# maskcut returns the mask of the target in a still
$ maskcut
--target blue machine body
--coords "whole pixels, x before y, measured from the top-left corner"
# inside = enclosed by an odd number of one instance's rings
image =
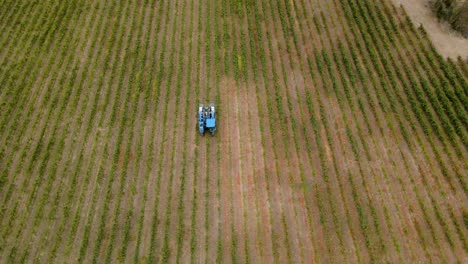
[[[198,123],[199,131],[201,135],[204,135],[205,130],[208,130],[213,136],[216,130],[216,112],[214,103],[211,103],[210,106],[205,107],[203,104],[200,104],[198,114]]]

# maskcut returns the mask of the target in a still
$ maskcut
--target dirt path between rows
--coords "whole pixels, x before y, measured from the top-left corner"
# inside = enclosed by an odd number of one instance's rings
[[[440,23],[430,8],[430,0],[413,0],[409,1],[397,0],[391,0],[396,6],[403,6],[409,16],[417,27],[422,24],[435,47],[444,57],[456,58],[460,56],[465,59],[468,59],[468,40],[452,29],[448,23]]]

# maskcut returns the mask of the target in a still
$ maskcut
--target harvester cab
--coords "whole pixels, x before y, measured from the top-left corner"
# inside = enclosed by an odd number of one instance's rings
[[[198,116],[198,123],[199,131],[201,135],[204,135],[205,130],[208,130],[213,136],[216,130],[216,114],[215,107],[214,103],[211,103],[211,105],[206,107],[202,104],[199,105]]]

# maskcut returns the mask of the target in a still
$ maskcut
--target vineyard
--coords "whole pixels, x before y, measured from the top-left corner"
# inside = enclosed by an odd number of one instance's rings
[[[0,263],[430,263],[466,263],[468,259],[468,58],[445,59],[434,48],[424,28],[413,24],[403,8],[392,5],[391,0],[232,0],[28,1],[0,0]],[[218,123],[216,135],[199,136],[197,125],[198,103],[216,102]]]

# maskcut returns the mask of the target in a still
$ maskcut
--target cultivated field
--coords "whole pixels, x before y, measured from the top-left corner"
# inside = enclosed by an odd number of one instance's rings
[[[444,59],[436,52],[424,30],[413,25],[402,8],[393,6],[390,0],[222,0],[38,1],[0,0],[0,263],[121,263],[445,263],[468,262],[468,61]],[[215,137],[198,135],[196,113],[199,103],[217,103],[219,128]]]

